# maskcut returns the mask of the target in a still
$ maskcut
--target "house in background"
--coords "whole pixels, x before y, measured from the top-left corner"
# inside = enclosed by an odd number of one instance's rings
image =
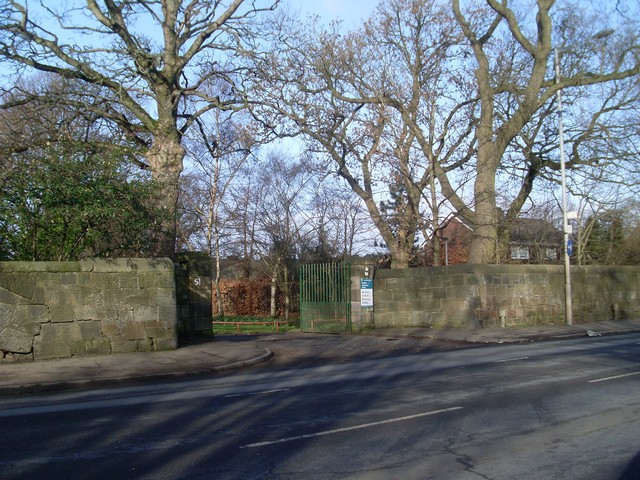
[[[441,244],[441,265],[467,263],[470,243],[472,235],[472,227],[463,219],[454,216],[450,216],[443,222],[444,226],[440,228],[438,236]]]
[[[531,263],[535,264],[552,263],[558,263],[562,257],[563,232],[544,219],[526,218],[516,218],[508,228],[509,234],[508,248],[500,262],[511,263]],[[444,222],[445,226],[440,229],[439,237],[447,258],[443,259],[442,264],[450,264],[465,263],[468,258],[469,247],[472,235],[472,227],[463,219],[452,216]]]
[[[563,235],[562,231],[555,227],[549,222],[543,219],[527,218],[516,218],[510,228],[509,253],[509,259],[514,262],[525,263],[556,263],[561,259],[563,240]]]

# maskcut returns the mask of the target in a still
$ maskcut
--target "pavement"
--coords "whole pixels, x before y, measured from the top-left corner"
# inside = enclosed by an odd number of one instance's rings
[[[263,337],[257,336],[216,336],[215,339],[198,339],[188,342],[176,350],[156,352],[77,357],[21,363],[0,363],[0,395],[15,395],[40,392],[84,388],[103,385],[124,384],[152,380],[162,380],[193,375],[213,374],[267,362],[274,354]],[[331,336],[335,338],[348,338],[351,344],[360,337],[365,349],[367,337],[382,337],[389,339],[408,337],[433,341],[478,344],[524,343],[575,337],[594,336],[640,332],[640,318],[631,320],[610,321],[573,325],[547,325],[513,328],[449,329],[423,328],[382,328],[369,331],[364,334]],[[287,342],[289,349],[315,342],[303,342],[309,334],[299,333],[280,333],[278,338]],[[325,336],[326,341],[334,341]]]

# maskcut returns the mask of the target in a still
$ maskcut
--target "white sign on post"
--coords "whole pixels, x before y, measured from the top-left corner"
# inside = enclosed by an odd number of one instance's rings
[[[361,286],[360,290],[361,294],[361,307],[373,307],[373,280],[369,278],[361,278]]]

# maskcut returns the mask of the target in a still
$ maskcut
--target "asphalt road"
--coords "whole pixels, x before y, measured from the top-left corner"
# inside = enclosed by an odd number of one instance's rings
[[[97,479],[127,478],[252,479],[551,479],[640,479],[640,334],[517,345],[507,345],[448,351],[434,351],[302,368],[264,368],[211,377],[133,387],[0,399],[0,478]]]

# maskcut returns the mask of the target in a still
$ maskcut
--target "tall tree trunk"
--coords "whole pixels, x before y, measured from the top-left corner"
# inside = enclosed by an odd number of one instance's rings
[[[410,253],[404,245],[401,245],[399,241],[396,245],[388,245],[391,256],[391,268],[396,269],[405,269],[409,267]]]
[[[472,40],[472,46],[478,65],[475,74],[480,102],[480,114],[476,134],[478,146],[476,176],[474,187],[474,197],[475,211],[473,215],[474,228],[469,252],[468,263],[477,264],[494,263],[496,258],[498,235],[498,230],[495,181],[497,170],[504,148],[500,149],[497,145],[494,136],[494,91],[492,87],[489,61],[483,49],[482,43],[477,40],[464,20],[459,21],[468,38]],[[455,14],[460,18],[459,6],[457,0],[454,4]]]
[[[175,134],[163,136],[156,134],[154,144],[148,152],[147,159],[151,167],[154,180],[158,183],[157,202],[159,209],[159,222],[161,230],[161,236],[158,241],[157,250],[157,256],[173,258],[175,253],[177,220],[176,216],[179,193],[179,178],[183,168],[183,162],[185,151]]]
[[[283,286],[285,299],[285,321],[289,321],[291,297],[289,278],[289,270],[287,265],[285,263],[284,270],[284,282]]]
[[[277,288],[278,276],[279,270],[277,262],[272,271],[271,286],[270,312],[271,318],[275,318],[277,314]]]
[[[405,269],[409,267],[409,261],[417,228],[415,228],[409,233],[404,229],[400,228],[395,234],[390,225],[386,222],[372,196],[367,194],[362,193],[358,190],[354,189],[363,199],[371,217],[386,244],[391,256],[391,268],[398,269]]]
[[[440,256],[441,252],[439,232],[440,226],[438,202],[436,188],[435,174],[436,173],[432,173],[429,180],[430,184],[430,207],[432,218],[432,232],[431,241],[433,260],[433,266],[439,266],[442,264]],[[434,172],[435,169],[432,161],[431,171]],[[427,237],[426,232],[424,232],[425,240]],[[444,263],[448,263],[447,258]]]
[[[214,282],[216,294],[218,314],[220,318],[224,318],[223,302],[220,285],[221,278],[220,245],[220,236],[217,227],[214,231],[215,243],[215,257],[216,269]]]
[[[478,157],[478,164],[489,165],[485,168],[478,168],[474,195],[476,208],[474,218],[474,228],[469,252],[468,263],[482,264],[491,263],[496,263],[497,259],[498,227],[498,218],[495,193],[495,168],[492,168],[495,161],[487,160],[483,161],[479,152]]]

